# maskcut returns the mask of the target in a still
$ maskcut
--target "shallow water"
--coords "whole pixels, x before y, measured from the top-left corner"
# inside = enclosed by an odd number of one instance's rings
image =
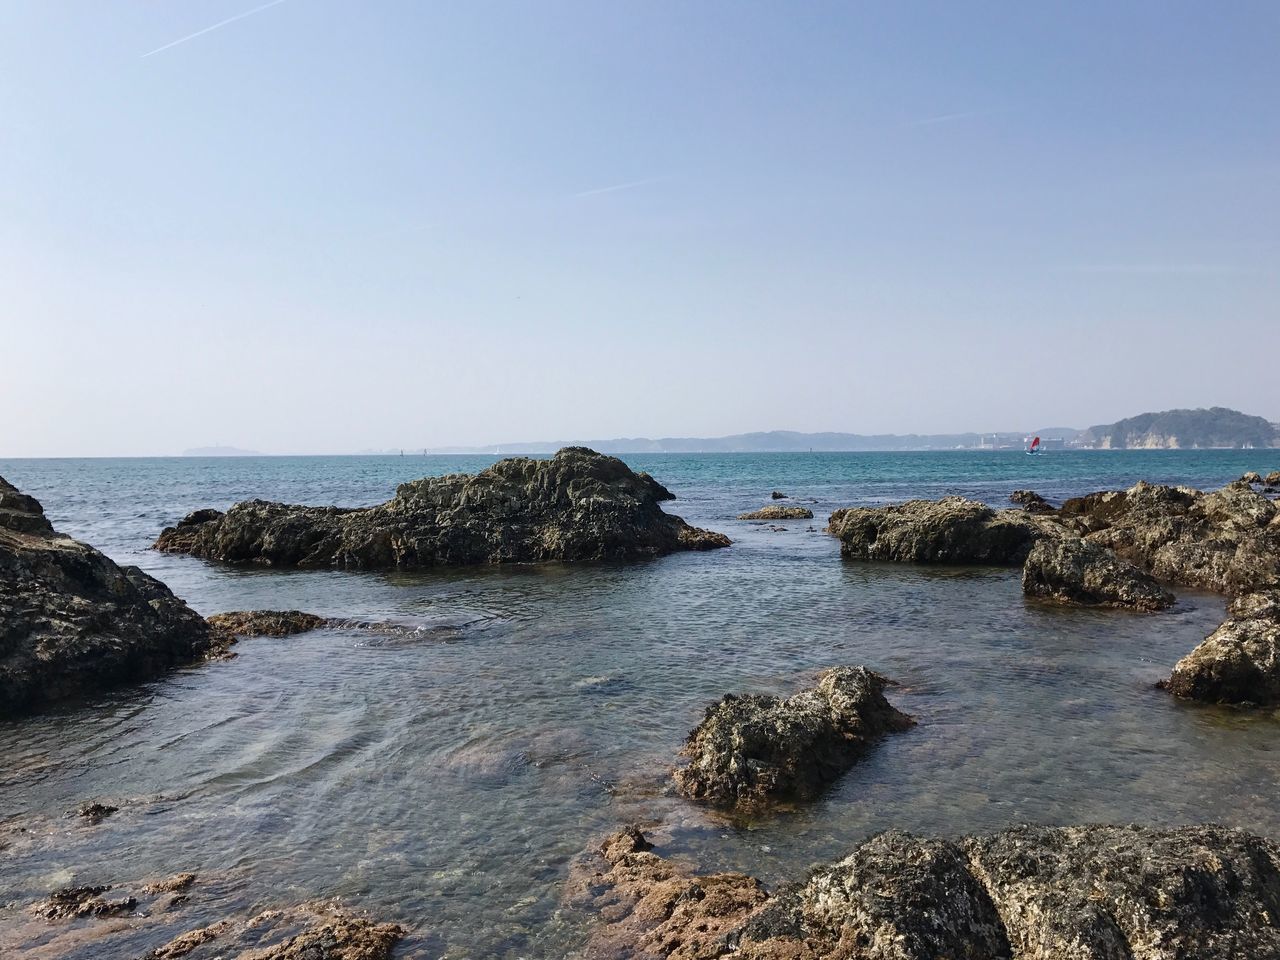
[[[146,550],[159,529],[190,510],[255,496],[299,502],[362,504],[386,500],[399,480],[476,469],[493,458],[445,457],[0,461],[0,474],[43,501],[56,526],[160,577],[200,611],[291,607],[358,620],[391,619],[418,629],[389,637],[353,628],[241,641],[238,659],[184,670],[160,682],[0,728],[0,818],[14,835],[0,879],[0,903],[28,902],[54,887],[192,870],[219,879],[218,898],[187,907],[192,924],[234,910],[337,894],[414,928],[398,955],[432,957],[559,957],[580,943],[587,918],[561,902],[568,865],[594,838],[628,820],[660,821],[669,844],[711,868],[744,868],[774,882],[846,851],[871,832],[891,827],[952,834],[1033,822],[1217,820],[1280,836],[1273,796],[1280,765],[1276,717],[1178,705],[1151,685],[1222,619],[1222,599],[1183,591],[1173,612],[1149,616],[1059,609],[1024,602],[1015,570],[917,568],[844,562],[822,528],[832,507],[962,492],[1000,505],[1019,486],[1056,498],[1146,478],[1208,486],[1278,465],[1273,451],[1167,453],[702,455],[626,457],[678,493],[668,510],[735,538],[731,549],[633,564],[383,574],[243,571]],[[814,805],[752,822],[728,822],[666,793],[664,778],[683,739],[707,704],[729,691],[793,692],[826,665],[863,662],[900,681],[889,697],[920,725],[886,740]],[[775,487],[811,503],[816,520],[752,525],[732,518],[765,502]],[[97,827],[64,816],[91,798],[123,808]]]

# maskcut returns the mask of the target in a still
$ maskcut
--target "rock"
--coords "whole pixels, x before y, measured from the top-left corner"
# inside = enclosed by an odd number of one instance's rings
[[[730,951],[725,940],[752,912],[767,902],[769,894],[757,879],[741,874],[694,875],[691,871],[651,852],[651,845],[637,828],[631,826],[604,841],[598,852],[571,872],[568,897],[578,904],[594,909],[605,922],[594,929],[585,955],[590,958],[654,958],[669,957],[690,960],[718,957]]]
[[[1131,826],[1021,827],[991,835],[948,840],[922,838],[894,831],[869,839],[846,857],[771,898],[741,874],[698,875],[659,856],[637,830],[608,839],[577,885],[600,910],[600,919],[588,945],[588,956],[657,957],[697,960],[731,956],[743,960],[1013,960],[1226,960],[1280,958],[1280,851],[1271,841],[1216,825],[1165,829]],[[694,892],[706,886],[722,894],[714,898]]]
[[[1251,471],[1244,474],[1240,479],[1241,482],[1253,485],[1262,484],[1264,481],[1262,476],[1257,471]]]
[[[30,713],[54,702],[115,686],[154,679],[173,667],[215,656],[233,640],[213,628],[158,581],[134,567],[121,567],[92,547],[54,532],[37,501],[0,480],[0,649],[0,717]]]
[[[1270,473],[1265,476],[1264,483],[1269,487],[1276,487],[1280,486],[1280,470],[1270,472]]]
[[[50,895],[47,899],[36,904],[32,909],[37,915],[47,920],[95,917],[107,917],[130,913],[137,908],[138,900],[131,896],[107,900],[101,895],[111,890],[111,886],[82,886],[62,889]]]
[[[1052,505],[1039,494],[1028,490],[1015,490],[1010,497],[1010,501],[1021,505],[1026,512],[1041,514],[1049,514],[1054,512]]]
[[[763,695],[729,695],[707,709],[704,719],[691,733],[681,753],[689,762],[673,774],[678,791],[688,797],[730,806],[751,806],[774,800],[812,798],[859,759],[885,733],[907,729],[913,721],[887,703],[882,690],[892,682],[864,667],[839,667],[823,672],[816,687],[784,699]]]
[[[226,514],[201,510],[161,533],[154,548],[232,563],[284,567],[403,568],[474,564],[639,559],[680,551],[710,549],[730,545],[725,535],[695,528],[658,506],[673,495],[645,473],[634,473],[620,460],[577,447],[567,447],[548,460],[508,458],[476,474],[428,478],[400,485],[392,501],[369,508],[307,507],[254,500],[234,505]]]
[[[91,823],[96,824],[118,811],[118,807],[94,801],[82,806],[77,812],[79,816],[90,821]]]
[[[1125,608],[1146,611],[1166,609],[1175,602],[1174,596],[1159,585],[1153,577],[1098,544],[1078,538],[1040,539],[1032,549],[1024,565],[1022,581],[1024,595],[1069,604]]]
[[[215,628],[241,637],[257,637],[261,636],[282,637],[322,628],[330,624],[330,619],[296,610],[280,611],[266,610],[230,612],[212,615],[206,619]]]
[[[405,930],[397,924],[376,922],[333,905],[309,905],[285,911],[266,911],[241,924],[226,920],[182,934],[148,954],[142,960],[170,960],[191,955],[200,947],[212,943],[216,952],[207,956],[228,957],[235,956],[247,960],[388,960],[396,943],[404,936]],[[253,949],[240,952],[245,946]]]
[[[1280,527],[1275,504],[1239,480],[1217,491],[1206,493],[1188,488],[1139,483],[1128,490],[1096,493],[1066,501],[1054,518],[1073,531],[1105,547],[1166,582],[1231,594],[1280,585]]]
[[[196,874],[187,872],[173,875],[165,879],[147,884],[143,889],[146,894],[175,893],[185,891],[196,881]]]
[[[914,500],[902,504],[873,508],[846,508],[832,512],[827,531],[840,539],[842,556],[853,559],[904,562],[1016,566],[1022,563],[1036,540],[1055,533],[1049,521],[1034,520],[1021,510],[996,511],[978,502],[959,497],[948,497],[940,501]]]
[[[1280,589],[1246,594],[1234,600],[1228,608],[1228,619],[1190,653],[1176,664],[1170,678],[1161,684],[1177,696],[1212,703],[1271,705],[1280,704]]]
[[[813,519],[813,512],[807,508],[770,505],[752,512],[744,513],[738,516],[738,520],[756,520],[767,521],[805,519]]]
[[[786,499],[788,498],[788,495],[780,491],[774,490],[771,494],[771,499],[775,500]]]

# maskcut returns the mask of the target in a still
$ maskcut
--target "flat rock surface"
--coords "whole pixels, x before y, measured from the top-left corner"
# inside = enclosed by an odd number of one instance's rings
[[[813,519],[813,512],[808,508],[778,505],[769,505],[757,510],[745,513],[739,515],[738,520],[760,520],[765,521],[776,520]]]
[[[1153,611],[1167,608],[1175,602],[1173,594],[1166,590],[1149,574],[1100,545],[1080,538],[1041,539],[1032,549],[1024,565],[1022,580],[1024,595],[1066,604],[1123,608],[1144,611]]]
[[[688,797],[729,806],[762,804],[773,800],[812,798],[845,771],[884,734],[909,727],[913,721],[889,704],[882,691],[892,682],[864,667],[837,667],[823,673],[816,686],[785,699],[763,695],[729,695],[707,709],[704,719],[691,733],[681,754],[688,762],[673,775],[678,791]]]
[[[1271,841],[1216,825],[1165,829],[1131,826],[1081,826],[1057,828],[1022,827],[991,835],[950,840],[922,838],[894,831],[871,838],[842,860],[817,870],[808,878],[769,897],[751,878],[736,874],[703,875],[656,852],[634,827],[613,836],[582,867],[570,889],[599,912],[599,924],[586,952],[592,957],[789,960],[961,960],[1276,960],[1280,953],[1280,852]]]
[[[710,549],[730,545],[725,535],[695,528],[659,507],[673,495],[648,475],[631,471],[621,460],[572,446],[545,460],[512,457],[476,474],[428,478],[400,485],[392,501],[369,508],[309,507],[256,500],[239,503],[226,512],[199,510],[161,533],[154,548],[232,563],[284,567],[390,568],[556,561],[625,560],[659,556],[682,550]]]
[[[120,685],[153,679],[172,668],[217,654],[230,640],[172,594],[166,586],[135,567],[121,567],[89,545],[55,533],[38,502],[0,479],[0,716],[26,714],[61,700]]]

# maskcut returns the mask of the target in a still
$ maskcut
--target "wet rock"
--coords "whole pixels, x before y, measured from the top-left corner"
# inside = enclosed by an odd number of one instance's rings
[[[1024,510],[1031,513],[1046,514],[1054,513],[1054,509],[1048,501],[1036,492],[1027,490],[1015,490],[1010,497],[1010,501],[1022,506]]]
[[[164,879],[147,884],[144,888],[144,892],[150,894],[175,893],[187,890],[196,881],[196,873],[179,873]]]
[[[729,874],[702,877],[659,856],[637,830],[608,839],[584,888],[592,893],[601,918],[589,946],[589,956],[605,956],[621,942],[624,957],[668,957],[689,960],[731,956],[745,960],[939,960],[1066,960],[1225,960],[1280,957],[1280,851],[1273,843],[1247,833],[1211,825],[1164,829],[1130,826],[1084,826],[1057,828],[1022,827],[987,836],[937,841],[894,831],[870,839],[844,858],[773,897],[737,895],[681,913],[682,891],[708,881],[750,892],[750,878]]]
[[[34,712],[52,703],[115,686],[152,679],[174,667],[208,658],[225,649],[232,639],[214,629],[159,582],[135,567],[121,567],[92,547],[54,532],[37,501],[0,480],[0,635],[0,717]]]
[[[1171,677],[1162,684],[1176,696],[1211,703],[1274,705],[1280,703],[1280,590],[1254,592],[1237,598],[1228,607],[1228,618],[1204,641],[1175,665]]]
[[[731,542],[724,535],[695,528],[659,507],[673,495],[645,473],[634,473],[621,460],[571,446],[548,460],[506,459],[477,474],[428,478],[400,485],[393,500],[370,508],[307,507],[254,500],[238,504],[224,514],[202,510],[161,533],[154,548],[232,563],[285,567],[401,568],[475,564],[634,559],[727,546]]]
[[[47,920],[61,920],[73,918],[107,917],[131,913],[138,905],[137,898],[130,896],[106,900],[101,896],[111,890],[111,886],[83,886],[66,888],[55,892],[32,908],[35,913]]]
[[[1032,549],[1024,565],[1022,583],[1024,595],[1068,604],[1113,607],[1145,611],[1167,609],[1176,599],[1151,576],[1100,545],[1079,538],[1041,539]]]
[[[771,494],[771,499],[775,500],[786,499],[788,498],[788,495],[780,491],[774,490]]]
[[[1266,475],[1263,482],[1269,488],[1280,487],[1280,470],[1270,472]]]
[[[267,610],[229,612],[213,615],[207,618],[209,623],[216,628],[242,637],[256,637],[261,636],[282,637],[318,629],[329,625],[330,619],[296,610],[281,611]]]
[[[1280,531],[1275,504],[1239,480],[1217,491],[1206,493],[1189,488],[1139,483],[1128,490],[1096,493],[1066,501],[1055,518],[1073,531],[1105,547],[1166,582],[1231,594],[1280,585]]]
[[[1014,566],[1022,563],[1036,540],[1056,532],[1048,520],[1033,519],[1021,510],[996,511],[983,504],[960,497],[947,497],[940,501],[915,500],[885,507],[839,509],[831,515],[827,531],[841,539],[841,555],[852,559],[924,563],[975,564]]]
[[[755,511],[738,515],[738,520],[754,520],[769,521],[803,519],[813,519],[813,512],[807,508],[770,505]]]
[[[95,824],[100,822],[114,813],[118,811],[118,807],[94,801],[84,805],[77,812],[79,816]]]
[[[729,806],[751,806],[774,800],[812,798],[855,763],[883,734],[908,728],[913,721],[890,705],[882,692],[891,681],[863,667],[839,667],[823,672],[816,687],[785,699],[763,695],[728,695],[707,710],[704,719],[690,734],[681,754],[689,762],[673,774],[678,791],[688,797]]]
[[[212,925],[183,933],[147,954],[144,960],[173,960],[180,957],[205,958],[236,956],[246,960],[388,960],[396,943],[404,936],[405,930],[397,924],[376,922],[364,916],[349,912],[335,905],[305,905],[291,910],[264,912],[243,923],[224,920]]]
[[[574,869],[570,879],[569,900],[594,910],[604,922],[596,927],[586,950],[586,957],[624,960],[667,957],[688,960],[718,957],[728,952],[726,939],[751,913],[769,900],[764,886],[755,878],[735,873],[699,875],[652,852],[651,845],[637,828],[629,827],[605,840],[599,850]]]
[[[1240,482],[1255,485],[1261,484],[1264,482],[1262,477],[1257,471],[1251,471],[1246,473],[1240,478]]]

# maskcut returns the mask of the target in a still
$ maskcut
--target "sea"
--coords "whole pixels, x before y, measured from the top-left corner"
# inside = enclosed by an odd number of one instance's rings
[[[1154,685],[1223,619],[1223,599],[1185,590],[1173,610],[1157,614],[1058,608],[1023,599],[1017,570],[846,562],[824,526],[833,508],[960,494],[1003,507],[1014,489],[1032,489],[1055,501],[1094,490],[1124,488],[1141,479],[1207,488],[1280,465],[1280,450],[851,453],[624,455],[677,494],[665,509],[733,538],[731,548],[628,564],[549,565],[398,572],[286,571],[234,568],[148,549],[158,533],[190,511],[253,498],[357,506],[386,501],[403,480],[484,469],[495,457],[447,456],[0,460],[0,475],[40,500],[57,528],[161,579],[199,612],[292,608],[355,621],[392,621],[405,629],[385,634],[351,625],[292,637],[241,640],[236,659],[182,669],[161,680],[0,726],[0,935],[19,907],[63,885],[105,884],[192,870],[217,892],[184,906],[193,927],[228,915],[336,897],[410,930],[396,956],[429,958],[561,958],[581,949],[593,917],[566,896],[566,878],[582,853],[624,823],[643,823],[669,853],[711,870],[744,870],[777,885],[887,829],[951,836],[1024,824],[1221,822],[1279,836],[1280,717],[1179,703]],[[672,795],[669,776],[684,739],[708,706],[728,692],[794,693],[828,666],[863,663],[898,682],[888,697],[918,725],[886,739],[817,801],[765,815],[731,818]],[[814,511],[814,520],[754,524],[735,517],[769,502],[774,489]],[[73,813],[94,799],[121,809],[95,827]],[[143,928],[129,948],[140,954],[160,944]],[[91,941],[68,957],[100,957]]]

